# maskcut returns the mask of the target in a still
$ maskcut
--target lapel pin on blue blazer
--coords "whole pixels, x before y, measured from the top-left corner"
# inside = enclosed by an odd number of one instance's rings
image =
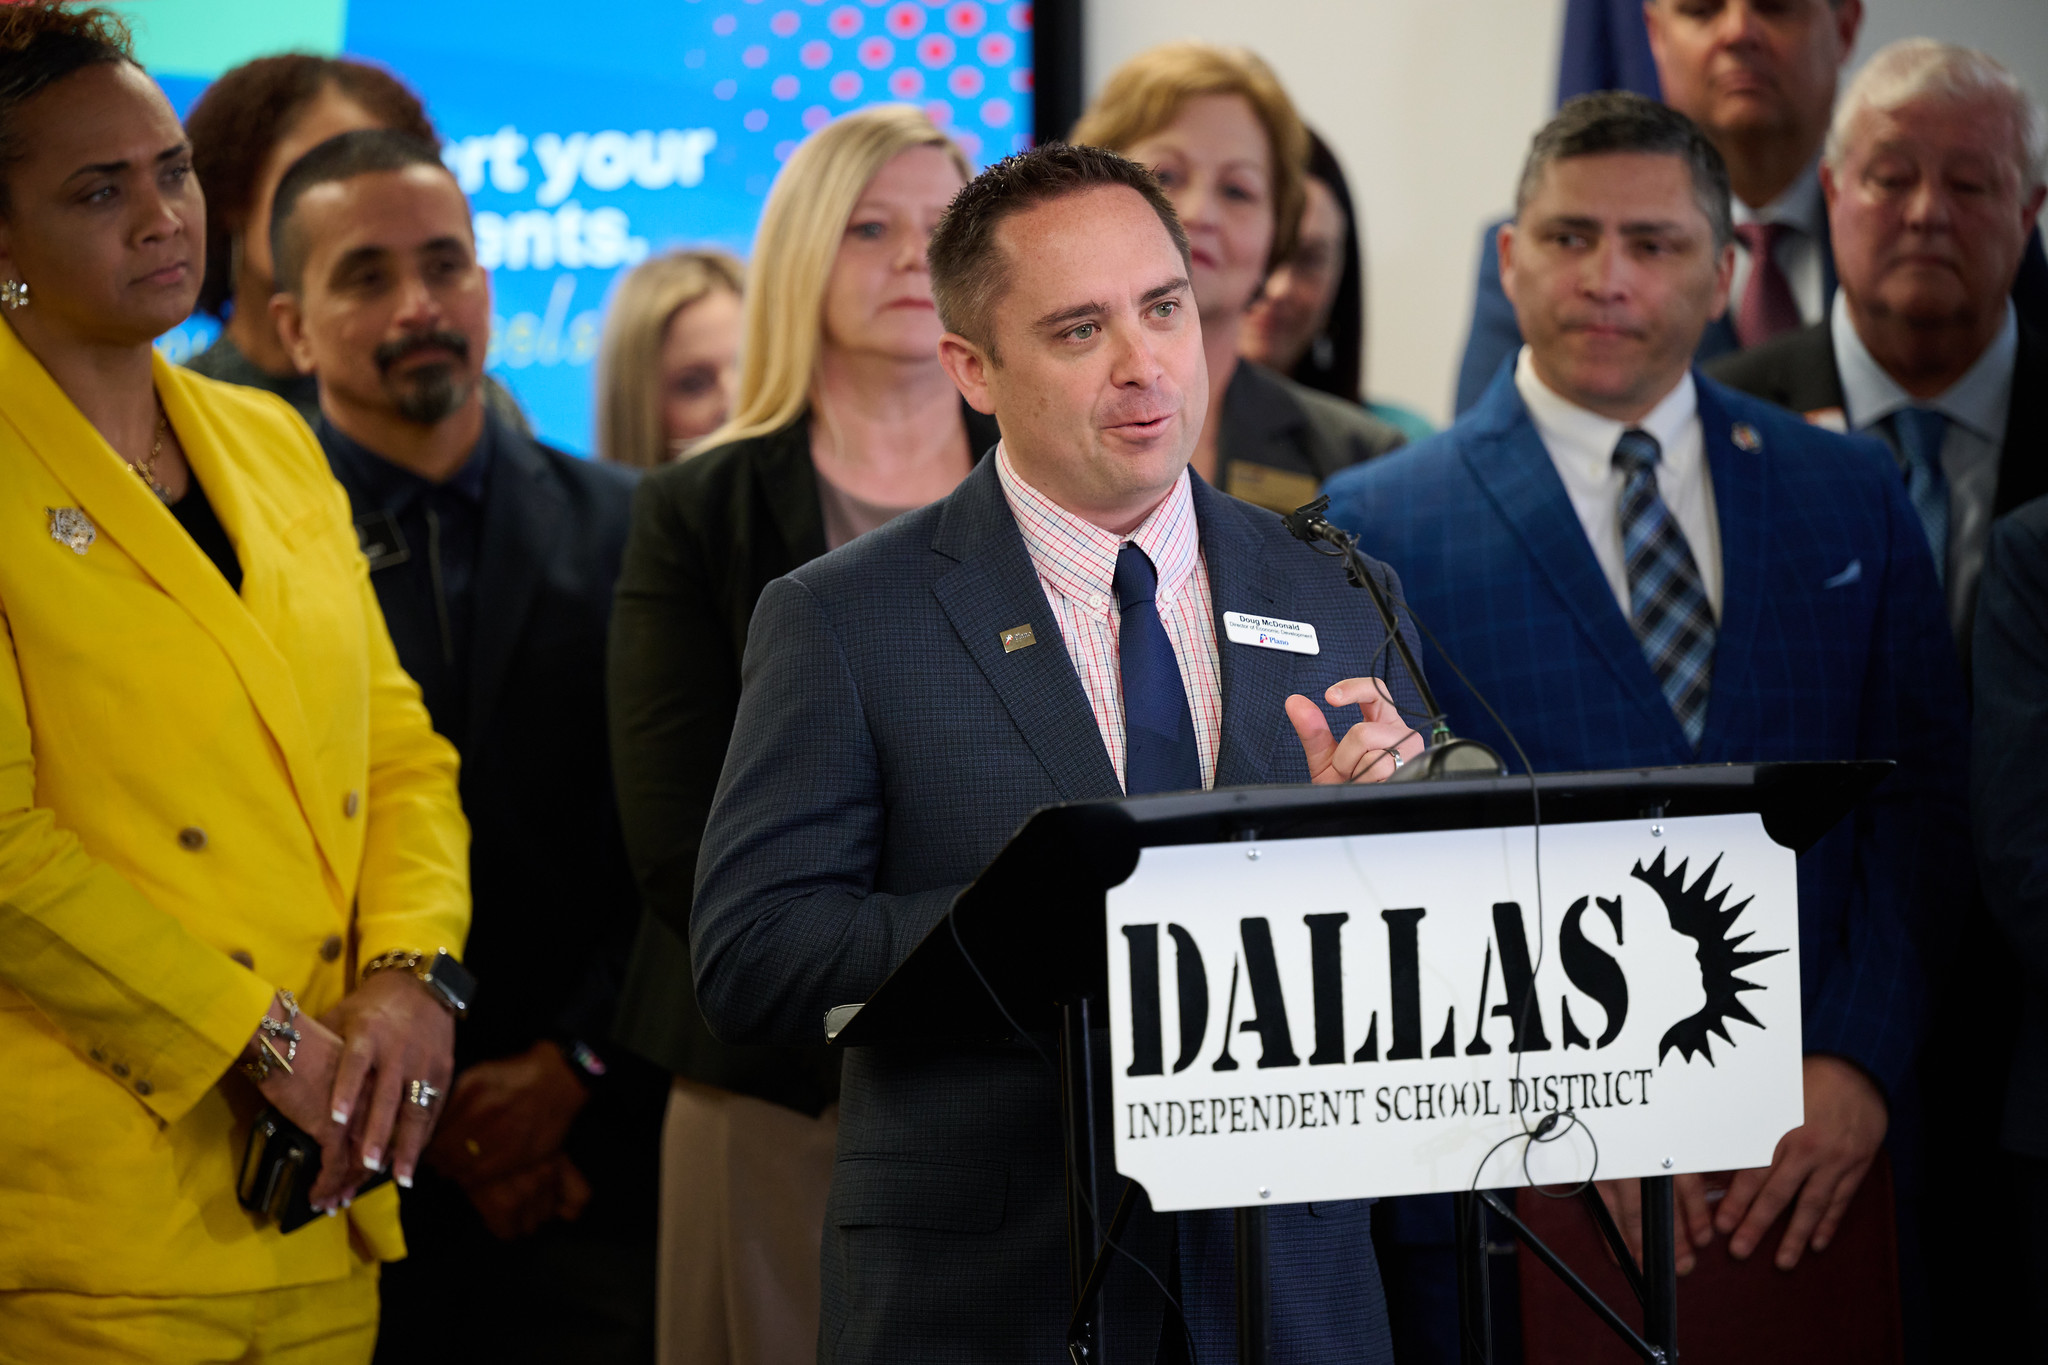
[[[1754,453],[1761,449],[1762,439],[1756,427],[1747,422],[1736,422],[1731,429],[1731,440],[1735,446],[1747,453]]]
[[[97,534],[95,524],[79,509],[74,507],[47,508],[51,538],[73,550],[75,554],[84,555],[94,542]]]
[[[1035,633],[1030,623],[1000,631],[1000,639],[1006,654],[1015,652],[1035,644]]]

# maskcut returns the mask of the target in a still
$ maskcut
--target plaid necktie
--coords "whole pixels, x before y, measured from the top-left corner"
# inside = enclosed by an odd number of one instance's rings
[[[1675,715],[1695,751],[1701,742],[1708,700],[1716,626],[1700,574],[1688,544],[1659,494],[1655,470],[1662,451],[1655,437],[1634,427],[1621,434],[1612,461],[1625,479],[1618,507],[1634,631]]]
[[[1945,583],[1950,497],[1941,459],[1949,419],[1939,411],[1918,407],[1907,407],[1894,411],[1890,418],[1897,448],[1902,458],[1909,500],[1918,514],[1932,554],[1938,581]]]

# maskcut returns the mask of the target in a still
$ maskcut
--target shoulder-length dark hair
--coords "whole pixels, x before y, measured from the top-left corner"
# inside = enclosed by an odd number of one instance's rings
[[[1294,381],[1352,402],[1362,402],[1365,284],[1359,222],[1345,176],[1329,145],[1310,128],[1306,177],[1324,183],[1344,213],[1345,225],[1340,251],[1341,271],[1335,299],[1328,319],[1289,374]]]
[[[363,108],[384,127],[439,144],[438,135],[419,98],[394,75],[364,61],[286,53],[252,60],[221,75],[200,97],[186,116],[185,128],[192,145],[195,171],[208,203],[206,270],[196,307],[201,311],[224,319],[235,289],[233,243],[246,227],[264,165],[303,109],[330,88]]]

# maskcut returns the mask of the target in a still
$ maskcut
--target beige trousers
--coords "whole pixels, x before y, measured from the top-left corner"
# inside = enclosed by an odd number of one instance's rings
[[[659,1365],[809,1365],[817,1359],[822,1233],[837,1130],[837,1105],[814,1119],[778,1105],[678,1078],[673,1082],[663,1133],[657,1336]]]

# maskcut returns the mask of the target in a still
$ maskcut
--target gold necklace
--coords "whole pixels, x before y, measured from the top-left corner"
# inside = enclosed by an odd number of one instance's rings
[[[156,403],[158,419],[149,456],[139,465],[131,461],[124,461],[128,466],[160,500],[168,506],[172,500],[171,489],[156,480],[154,472],[156,463],[161,454],[168,427],[167,417],[159,398]]]

